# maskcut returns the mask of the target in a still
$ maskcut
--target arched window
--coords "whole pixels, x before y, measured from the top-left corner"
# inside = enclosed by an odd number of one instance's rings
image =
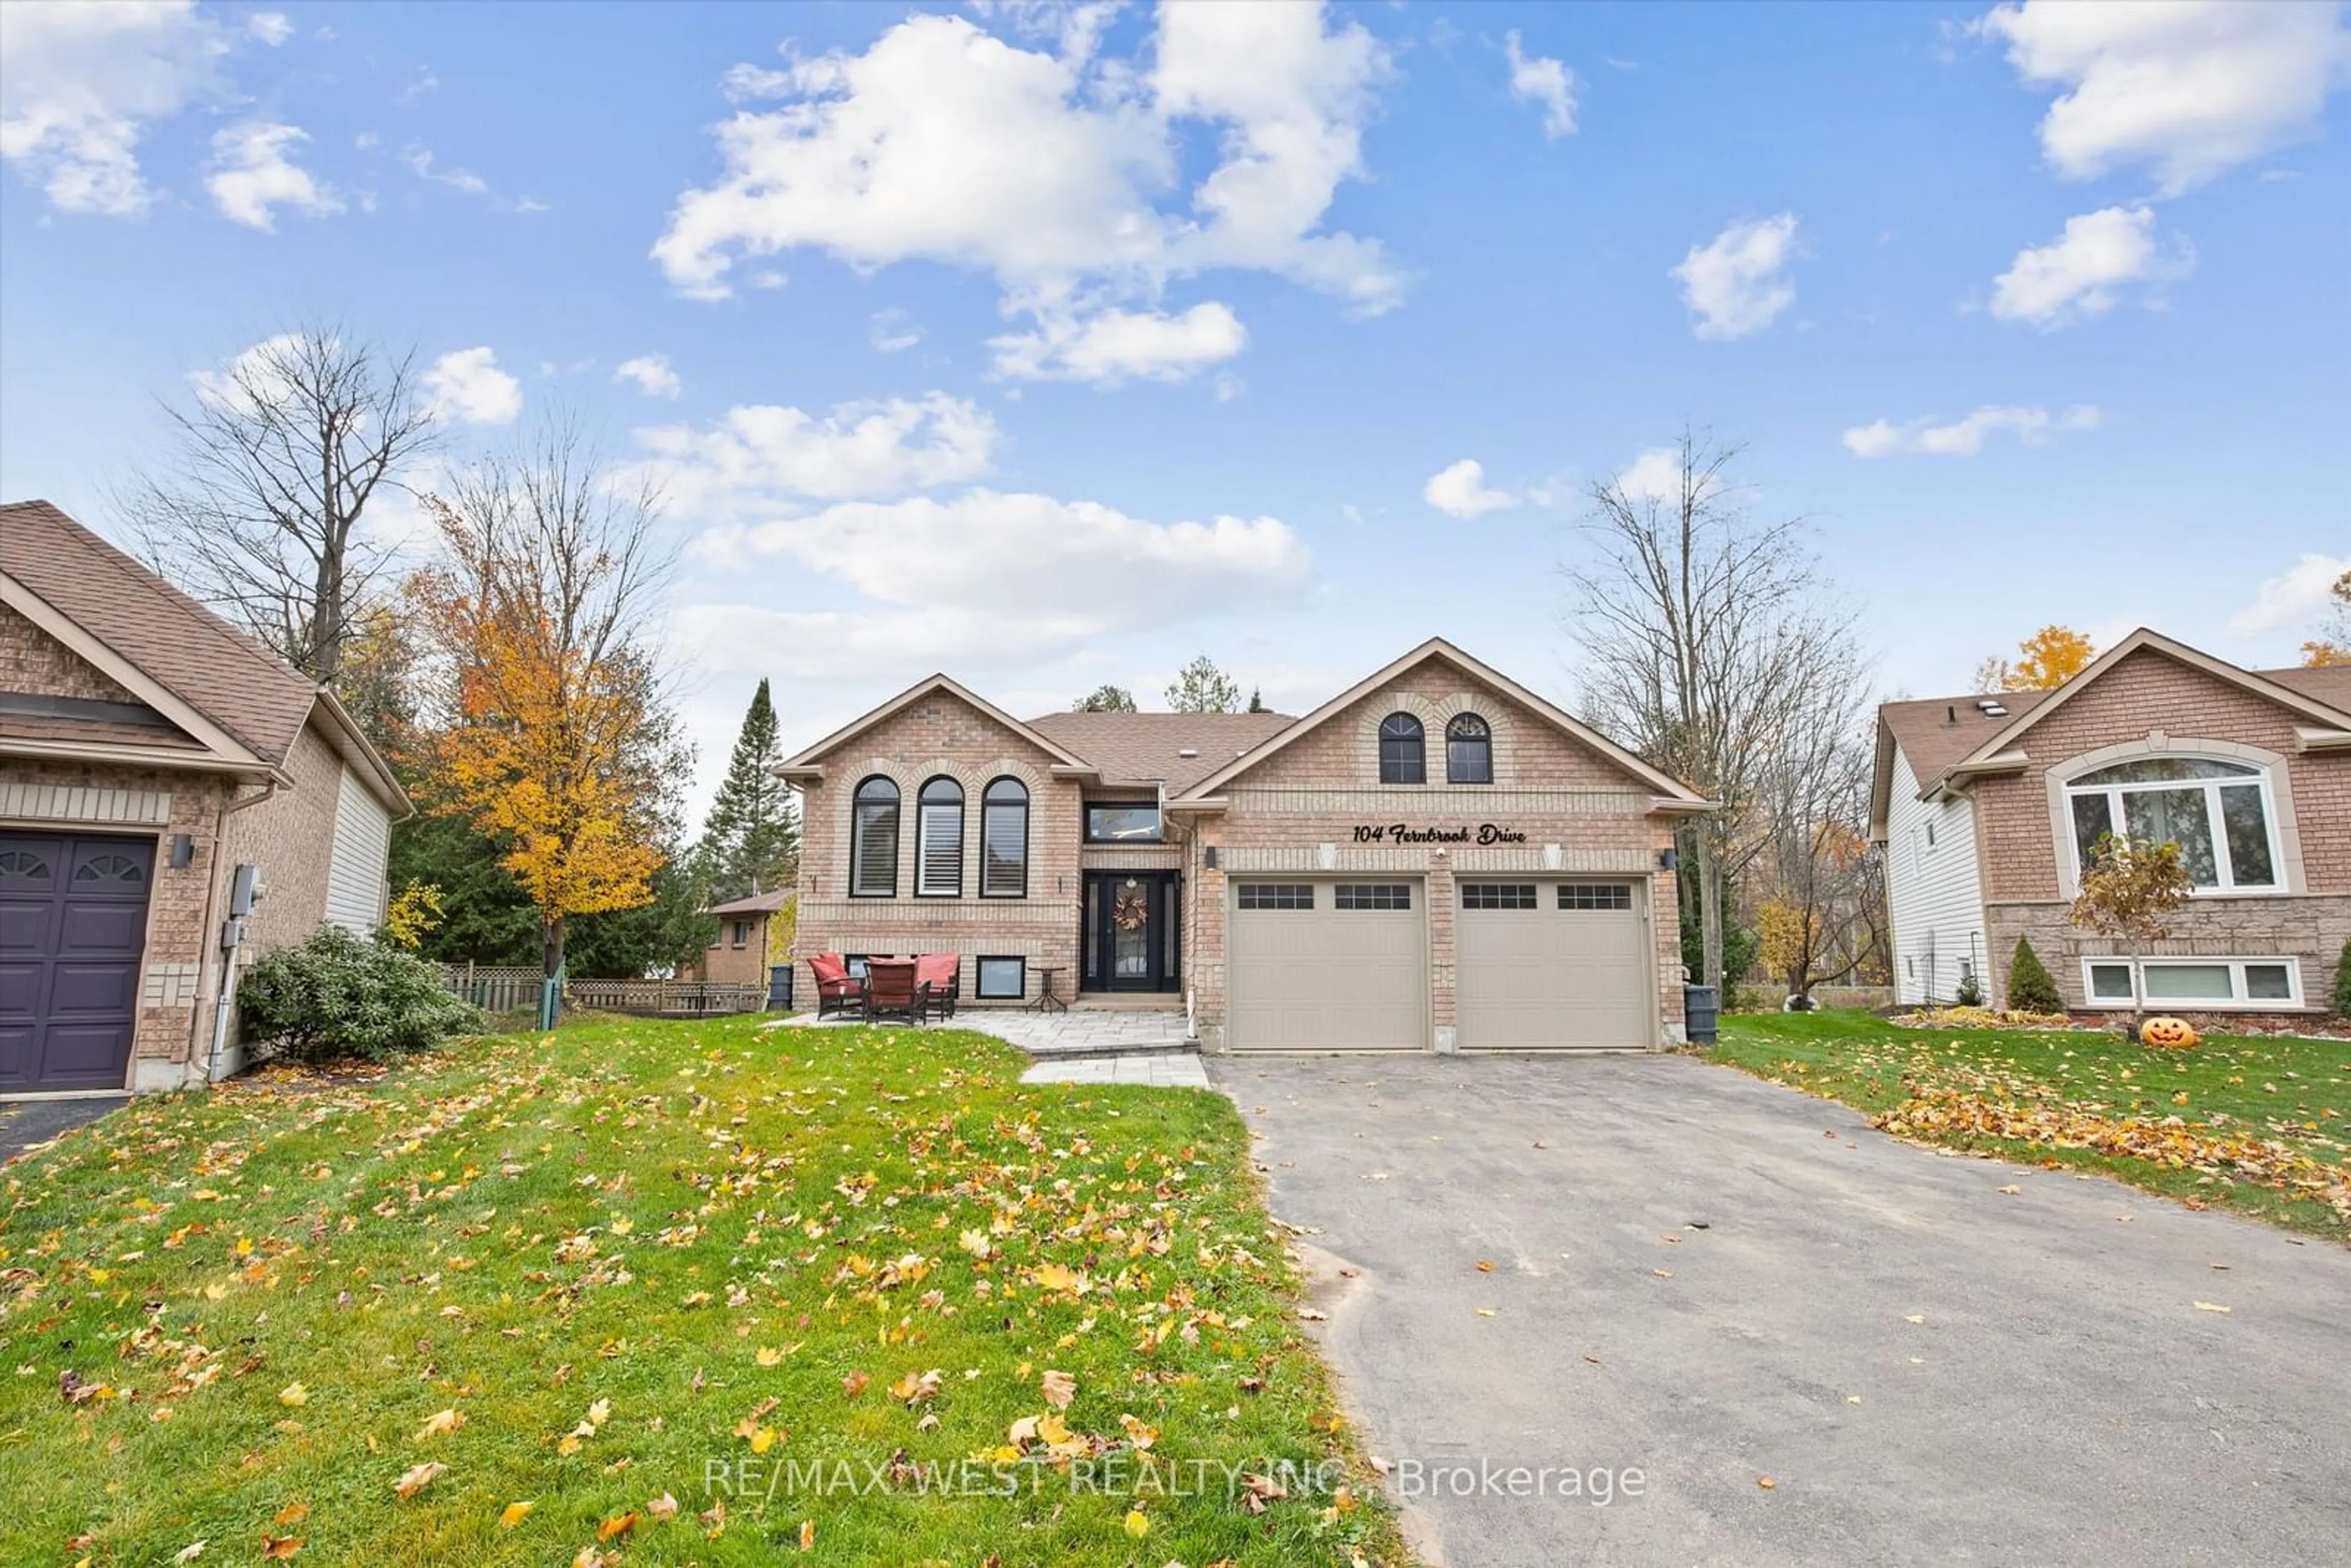
[[[1426,781],[1424,729],[1419,720],[1409,714],[1398,712],[1386,716],[1379,727],[1380,781],[1384,784],[1420,784]]]
[[[915,892],[918,896],[958,897],[961,892],[964,803],[963,788],[952,779],[936,776],[923,786],[918,797],[918,836]]]
[[[2266,771],[2250,765],[2189,757],[2143,758],[2091,771],[2068,780],[2066,790],[2079,867],[2094,865],[2099,841],[2110,833],[2155,843],[2174,842],[2198,890],[2267,890],[2278,887],[2280,855]]]
[[[1027,894],[1029,792],[1019,779],[1004,776],[988,783],[983,795],[980,896],[985,897],[1022,898]]]
[[[853,897],[894,897],[898,858],[900,793],[895,782],[886,777],[872,776],[859,784],[853,796],[851,892]]]
[[[1489,724],[1481,716],[1466,712],[1454,717],[1447,727],[1447,776],[1448,784],[1491,784],[1493,780],[1491,735]]]

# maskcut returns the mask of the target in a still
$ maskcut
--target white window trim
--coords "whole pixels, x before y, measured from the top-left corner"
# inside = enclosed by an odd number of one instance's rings
[[[2145,738],[2103,747],[2052,765],[2043,777],[2061,896],[2070,901],[2081,892],[2081,862],[2071,811],[2072,780],[2105,768],[2129,761],[2154,758],[2190,758],[2231,763],[2257,769],[2263,790],[2263,806],[2271,835],[2278,883],[2273,887],[2196,890],[2191,896],[2199,900],[2303,896],[2305,892],[2299,831],[2293,791],[2280,783],[2289,779],[2289,758],[2256,747],[2209,737],[2181,737],[2151,729]]]
[[[2078,890],[2084,866],[2072,810],[2074,799],[2095,794],[2107,798],[2111,829],[2127,831],[2120,804],[2121,797],[2130,793],[2195,789],[2203,793],[2217,870],[2227,877],[2224,884],[2191,889],[2191,898],[2233,898],[2279,896],[2288,893],[2285,847],[2271,768],[2237,758],[2211,758],[2187,750],[2124,760],[2168,759],[2215,761],[2252,768],[2248,775],[2116,785],[2078,786],[2070,777],[2061,789],[2065,830],[2064,838],[2074,886]],[[2237,886],[2218,790],[2230,786],[2259,788],[2274,880],[2268,885]],[[2121,764],[2107,762],[2080,770],[2083,775]]]
[[[2080,975],[2085,1008],[2102,1010],[2197,1010],[2241,1012],[2296,1010],[2304,1007],[2303,981],[2298,957],[2290,955],[2126,956],[2116,954],[2084,957]],[[2230,967],[2232,997],[2223,999],[2147,998],[2143,971],[2148,967],[2210,967],[2217,964]],[[2283,998],[2249,998],[2244,970],[2248,964],[2285,967],[2288,974],[2290,996]],[[2133,995],[2129,999],[2099,997],[2092,990],[2091,971],[2095,966],[2127,965],[2131,970]]]

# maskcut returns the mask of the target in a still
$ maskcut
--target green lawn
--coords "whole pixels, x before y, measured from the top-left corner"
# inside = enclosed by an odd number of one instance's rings
[[[1863,1012],[1727,1017],[1710,1058],[1885,1117],[1897,1115],[1903,1134],[2026,1159],[2103,1171],[2136,1186],[2200,1206],[2222,1207],[2342,1242],[2351,1237],[2351,1041],[2213,1036],[2186,1053],[2150,1051],[2111,1032],[1906,1030]],[[1981,1108],[2038,1135],[2000,1136],[1948,1115],[1952,1107]]]
[[[371,1081],[286,1078],[141,1102],[0,1171],[0,1563],[166,1563],[201,1540],[201,1563],[259,1561],[268,1541],[299,1540],[301,1561],[380,1564],[753,1563],[785,1556],[845,1563],[1298,1563],[1398,1561],[1393,1521],[1375,1499],[1296,1315],[1298,1284],[1263,1208],[1240,1118],[1213,1093],[1017,1082],[1023,1057],[992,1038],[950,1030],[761,1030],[747,1020],[584,1023],[545,1037],[488,1039]],[[1352,1490],[1311,1495],[1295,1479],[1329,1459]],[[1288,1496],[1225,1482],[1289,1461]],[[430,1463],[447,1467],[405,1500],[395,1485]],[[1048,1370],[1075,1379],[1065,1409],[1047,1398]]]

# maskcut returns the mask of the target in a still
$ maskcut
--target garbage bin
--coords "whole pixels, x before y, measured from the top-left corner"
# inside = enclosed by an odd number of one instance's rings
[[[771,966],[767,1006],[768,1010],[788,1011],[791,1009],[793,998],[794,967],[789,964]]]
[[[1719,1007],[1717,987],[1687,984],[1684,988],[1686,1028],[1688,1040],[1695,1043],[1711,1044],[1717,1041]]]

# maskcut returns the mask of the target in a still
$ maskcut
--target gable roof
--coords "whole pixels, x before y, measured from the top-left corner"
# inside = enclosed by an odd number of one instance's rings
[[[1438,660],[1491,688],[1601,755],[1656,792],[1658,810],[1711,810],[1714,804],[1613,740],[1441,638],[1431,638],[1278,732],[1264,744],[1211,773],[1183,792],[1183,799],[1198,800],[1277,753],[1395,678],[1424,663]]]
[[[763,914],[771,915],[780,910],[792,895],[788,890],[777,890],[767,893],[748,895],[710,906],[705,913],[714,916]]]
[[[2130,656],[2144,650],[2168,657],[2236,687],[2276,704],[2331,730],[2351,730],[2351,714],[2269,676],[2249,671],[2143,627],[2126,636],[2039,702],[2013,715],[2006,724],[1942,771],[1943,778],[2007,766],[2001,759],[2034,727]]]
[[[412,808],[389,768],[331,695],[212,612],[45,500],[0,505],[0,599],[186,734],[204,757],[228,772],[278,774],[306,726],[316,717],[332,745],[397,815]],[[156,741],[87,728],[79,737],[20,731],[26,739],[84,740],[152,747]],[[164,750],[188,751],[165,739]]]
[[[1980,694],[1884,703],[1879,706],[1879,740],[1871,810],[1873,833],[1883,836],[1893,773],[1890,743],[1908,760],[1922,800],[1972,773],[2001,771],[2016,765],[2015,746],[2034,726],[2135,652],[2157,653],[2294,712],[2329,734],[2351,731],[2351,665],[2252,672],[2141,627],[2055,689]],[[2008,709],[2003,716],[1986,715],[1977,705],[1994,700]]]
[[[1271,713],[1134,713],[1068,711],[1046,715],[1030,721],[1033,727],[1097,766],[1106,779],[1158,783],[1170,795],[1178,794],[1298,721],[1292,716]]]
[[[1098,769],[1064,746],[973,693],[944,674],[935,674],[842,727],[777,766],[774,772],[786,778],[819,773],[818,759],[928,695],[944,692],[973,707],[1053,758],[1057,765],[1088,775]]]

